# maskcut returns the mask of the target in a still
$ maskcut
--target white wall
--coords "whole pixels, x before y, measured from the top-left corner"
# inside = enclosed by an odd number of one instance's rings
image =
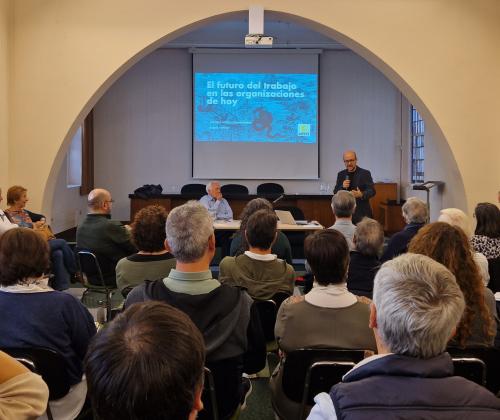
[[[161,183],[167,193],[178,191],[183,184],[192,182],[191,176],[191,56],[187,51],[162,49],[155,52],[130,69],[122,78],[115,83],[96,105],[94,114],[95,140],[95,185],[109,188],[115,200],[114,217],[127,220],[129,214],[128,194],[145,183]],[[321,179],[316,181],[282,181],[287,193],[319,193],[320,182],[334,183],[338,171],[343,168],[342,151],[348,148],[357,149],[360,165],[370,169],[376,181],[397,181],[399,176],[400,108],[400,93],[384,76],[356,54],[348,51],[330,51],[322,53],[320,69],[320,167]],[[252,193],[261,181],[244,181]],[[259,170],[257,161],[255,171]]]

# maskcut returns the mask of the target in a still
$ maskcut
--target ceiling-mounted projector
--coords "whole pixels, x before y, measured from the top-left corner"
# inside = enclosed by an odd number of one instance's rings
[[[273,37],[264,35],[262,34],[247,34],[245,37],[245,47],[250,48],[271,48],[273,44]]]

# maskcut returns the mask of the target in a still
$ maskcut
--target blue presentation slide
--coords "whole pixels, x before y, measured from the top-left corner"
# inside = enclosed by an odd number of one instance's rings
[[[195,73],[194,109],[195,113],[194,136],[195,141],[208,142],[277,142],[313,144],[317,142],[318,83],[317,74],[208,73]]]

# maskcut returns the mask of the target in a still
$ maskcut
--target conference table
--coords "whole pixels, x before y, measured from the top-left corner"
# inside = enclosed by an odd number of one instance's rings
[[[299,208],[304,214],[304,219],[317,221],[326,228],[334,224],[334,217],[331,208],[331,202],[332,194],[294,194],[286,194],[275,205],[276,208],[289,206]],[[168,211],[191,200],[198,200],[201,195],[191,194],[162,194],[153,196],[146,199],[133,194],[129,194],[130,202],[130,220],[132,221],[136,213],[141,209],[149,205],[155,204],[163,206]],[[385,227],[389,216],[392,220],[392,213],[385,211],[381,208],[380,204],[390,201],[395,201],[397,197],[397,183],[375,183],[376,195],[370,201],[374,219],[379,220]],[[272,196],[249,194],[228,194],[224,196],[228,201],[233,211],[234,217],[238,219],[245,205],[251,200],[258,197],[267,198],[271,201],[276,200],[276,195]],[[393,230],[399,230],[399,226]]]
[[[325,229],[321,224],[312,222],[305,224],[287,224],[279,222],[277,228],[282,231],[301,232],[308,232]],[[215,230],[223,230],[234,231],[239,230],[240,226],[240,220],[231,220],[229,221],[215,220],[213,225]]]

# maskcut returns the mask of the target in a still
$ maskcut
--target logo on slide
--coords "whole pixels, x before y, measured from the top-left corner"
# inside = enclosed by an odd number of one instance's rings
[[[300,136],[310,136],[311,132],[311,125],[309,124],[305,124],[301,123],[297,125],[297,135]]]

